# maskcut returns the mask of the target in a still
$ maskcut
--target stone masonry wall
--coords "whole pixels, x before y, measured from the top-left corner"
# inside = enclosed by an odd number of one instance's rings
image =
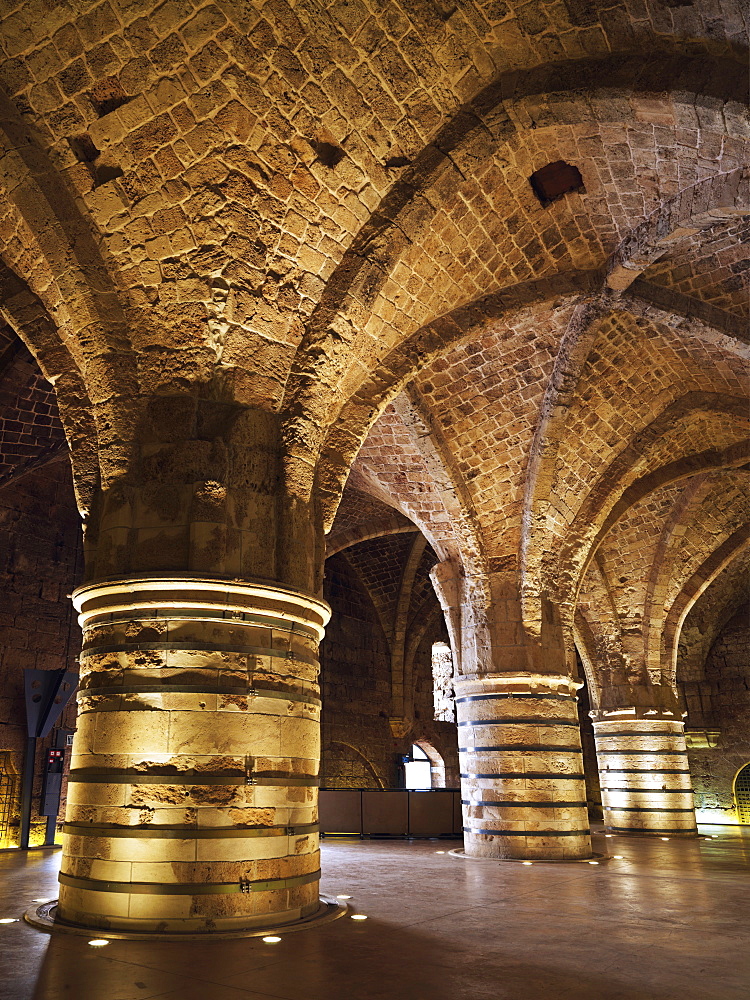
[[[750,605],[744,605],[733,617],[713,644],[705,664],[705,680],[702,686],[712,707],[711,720],[719,734],[716,746],[694,745],[688,750],[696,797],[696,807],[703,812],[707,820],[735,822],[736,814],[733,793],[733,783],[737,771],[750,761]]]
[[[339,555],[327,560],[324,596],[334,611],[321,647],[322,745],[321,782],[322,787],[378,788],[391,786],[395,780],[395,762],[388,720],[390,703],[389,647],[371,600],[345,559]]]
[[[445,788],[458,788],[460,783],[459,774],[457,729],[455,723],[435,721],[432,670],[432,646],[434,641],[447,641],[446,635],[428,633],[418,647],[414,661],[414,729],[403,742],[404,746],[403,753],[408,752],[411,743],[430,744],[425,748],[430,756],[429,747],[434,748],[443,759],[445,766]],[[435,787],[435,778],[433,774],[433,787]]]
[[[344,556],[338,554],[327,561],[324,594],[333,611],[321,652],[323,713],[321,783],[323,787],[387,788],[396,786],[398,755],[408,753],[412,743],[420,741],[435,749],[445,761],[447,785],[458,787],[456,725],[434,721],[431,656],[432,642],[445,638],[441,617],[437,618],[434,627],[426,630],[414,654],[412,673],[414,704],[412,726],[402,737],[394,738],[389,723],[391,703],[390,646],[379,616],[365,585]],[[401,568],[397,563],[390,569],[397,579]],[[415,582],[415,591],[422,597],[423,588]]]
[[[33,471],[0,489],[0,769],[3,773],[0,796],[9,796],[9,826],[2,832],[5,847],[17,843],[20,799],[20,782],[26,733],[23,670],[27,668],[46,669],[76,669],[81,640],[73,607],[68,598],[82,571],[80,522],[74,500],[69,462],[60,460]],[[45,820],[37,815],[44,752],[52,743],[53,733],[37,743],[31,844],[43,841]],[[75,724],[75,699],[71,701],[58,724],[71,729]],[[59,816],[63,816],[65,788]]]

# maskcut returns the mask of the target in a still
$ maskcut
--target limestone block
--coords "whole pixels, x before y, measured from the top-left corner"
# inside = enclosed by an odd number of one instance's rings
[[[246,747],[248,753],[257,754],[279,753],[280,745],[279,719],[262,715],[240,715],[219,725],[214,717],[193,714],[187,719],[176,713],[172,713],[169,737],[165,749],[172,753],[179,753],[188,750],[192,753],[228,753],[238,746]]]
[[[129,895],[121,893],[85,890],[64,885],[64,892],[62,886],[58,911],[63,918],[69,921],[90,926],[92,922],[91,917],[102,916],[115,918],[127,916]],[[106,927],[110,924],[100,922],[94,926]]]
[[[70,808],[78,806],[124,806],[129,795],[129,786],[124,784],[68,781],[67,802]]]
[[[284,837],[268,837],[266,838],[229,838],[225,840],[201,840],[196,842],[196,860],[214,862],[233,862],[240,859],[244,862],[254,862],[258,860],[265,860],[282,858],[289,853],[288,838]]]
[[[93,859],[91,862],[88,877],[92,879],[106,881],[120,881],[127,882],[133,879],[133,865],[129,863],[112,860],[103,860]]]
[[[195,838],[184,839],[138,838],[111,838],[109,853],[110,860],[116,861],[128,861],[134,864],[143,863],[157,863],[161,861],[170,864],[177,862],[190,862],[195,860],[197,851]]]
[[[133,894],[125,897],[129,900],[128,916],[134,919],[143,920],[155,920],[161,923],[166,919],[173,918],[186,918],[190,916],[192,909],[192,897],[188,895],[176,895],[172,896],[164,895],[154,896],[146,894]]]
[[[132,752],[170,753],[170,717],[168,713],[144,711],[145,712],[111,712],[96,715],[94,738],[91,745],[92,752],[105,754],[114,752],[125,753]]]
[[[289,718],[281,720],[280,733],[287,753],[291,753],[299,758],[317,760],[320,756],[320,729],[317,720],[306,718]]]

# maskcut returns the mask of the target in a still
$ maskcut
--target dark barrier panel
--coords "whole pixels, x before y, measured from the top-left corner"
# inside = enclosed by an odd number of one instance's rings
[[[408,822],[408,794],[401,791],[362,791],[362,833],[366,835],[376,835],[407,836],[409,831]]]
[[[460,791],[451,789],[419,790],[320,789],[319,801],[320,834],[350,834],[362,836],[423,837],[449,837],[462,838],[462,823]]]
[[[319,822],[320,832],[334,833],[338,834],[349,833],[361,835],[362,831],[362,792],[358,790],[326,790],[319,793]]]
[[[436,790],[435,791],[413,792],[408,793],[409,815],[409,834],[416,837],[452,836],[454,832],[453,815],[453,795],[452,791]]]

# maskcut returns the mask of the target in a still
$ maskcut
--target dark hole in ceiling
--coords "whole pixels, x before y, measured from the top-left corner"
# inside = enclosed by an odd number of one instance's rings
[[[533,191],[543,207],[547,207],[568,193],[576,191],[586,192],[581,174],[577,167],[560,160],[549,164],[534,172],[529,179]]]

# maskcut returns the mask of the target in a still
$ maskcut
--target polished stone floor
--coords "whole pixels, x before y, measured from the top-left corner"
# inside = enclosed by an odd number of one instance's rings
[[[5,1000],[402,1000],[698,1000],[747,1000],[750,996],[750,830],[706,826],[715,839],[687,842],[597,836],[594,849],[623,857],[598,865],[513,864],[462,860],[446,853],[455,842],[325,842],[323,893],[350,895],[352,911],[367,914],[369,920],[357,922],[345,917],[327,925],[284,936],[279,944],[265,944],[259,939],[173,943],[112,941],[105,948],[90,948],[85,937],[43,934],[20,921],[0,925],[0,999]],[[33,900],[55,897],[59,852],[0,853],[0,918],[19,917]]]

